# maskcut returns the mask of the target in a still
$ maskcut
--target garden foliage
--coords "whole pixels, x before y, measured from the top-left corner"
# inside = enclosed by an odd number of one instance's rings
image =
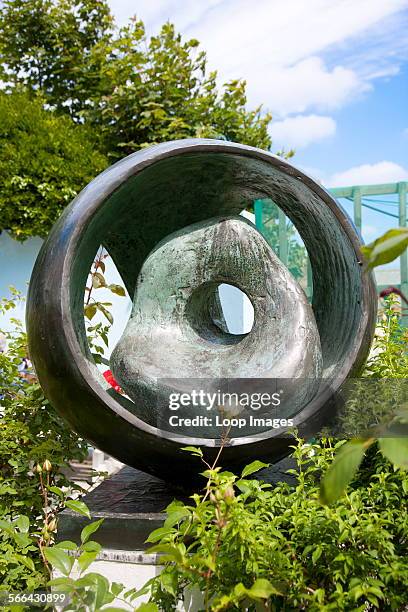
[[[407,400],[408,352],[407,354],[408,329],[402,326],[400,320],[399,305],[395,296],[391,295],[383,300],[378,319],[376,332],[370,355],[360,379],[353,379],[352,384],[352,391],[344,409],[340,412],[338,418],[338,437],[349,438],[372,434],[374,430],[380,432],[395,416],[396,409],[401,408]]]
[[[319,500],[319,476],[332,462],[335,450],[328,439],[316,444],[305,444],[299,439],[293,453],[299,469],[292,472],[296,479],[296,485],[280,483],[273,487],[247,477],[262,466],[256,461],[239,476],[216,469],[207,470],[208,483],[205,495],[194,495],[190,506],[175,501],[168,509],[164,526],[151,534],[148,540],[155,545],[149,550],[162,553],[167,563],[164,572],[149,585],[152,600],[158,604],[160,610],[173,610],[185,587],[203,592],[203,609],[334,610],[366,610],[370,607],[383,610],[399,610],[408,600],[408,521],[406,513],[400,511],[408,502],[408,477],[405,471],[395,469],[377,453],[372,452],[369,469],[353,482],[346,497],[333,506],[322,506]],[[257,608],[256,603],[263,603],[264,607]]]
[[[81,572],[96,555],[98,544],[84,544],[89,532],[83,533],[80,549],[72,542],[65,542],[48,551],[48,558],[64,575],[51,584],[72,594],[74,605],[65,609],[80,610],[84,599],[90,611],[98,610],[101,603],[109,604],[117,597],[129,604],[143,594],[149,594],[149,604],[139,610],[173,612],[194,596],[196,609],[217,611],[224,610],[307,610],[314,611],[401,610],[408,599],[408,517],[402,510],[408,502],[408,474],[402,470],[395,470],[373,447],[357,478],[351,485],[346,496],[332,506],[323,506],[319,500],[319,476],[331,463],[338,446],[327,439],[313,445],[297,439],[293,454],[298,468],[291,471],[296,480],[293,485],[281,482],[273,486],[250,477],[266,464],[256,461],[246,467],[239,476],[212,466],[203,473],[208,480],[203,493],[193,495],[189,504],[175,501],[168,506],[164,525],[150,534],[148,541],[153,545],[147,552],[160,554],[165,570],[139,591],[126,589],[116,582],[110,585],[106,579],[93,573],[75,579],[74,559],[65,550],[75,551]],[[100,525],[94,522],[88,529],[91,534]],[[200,449],[190,449],[193,453],[201,455]]]
[[[14,331],[5,333],[8,342],[7,353],[0,353],[0,511],[0,589],[13,590],[32,589],[44,584],[49,575],[42,558],[41,549],[52,542],[56,528],[55,518],[64,505],[64,501],[72,491],[72,483],[68,482],[61,470],[73,459],[82,460],[88,453],[87,444],[75,434],[53,410],[35,379],[30,381],[20,375],[18,366],[27,354],[26,336],[19,323],[15,321]],[[0,300],[0,313],[11,310],[20,296],[15,291],[10,299]]]
[[[408,469],[408,405],[406,399],[407,361],[407,331],[400,326],[400,313],[395,300],[391,297],[386,300],[386,309],[380,319],[375,338],[372,355],[367,364],[360,387],[360,394],[356,393],[354,401],[343,419],[342,426],[350,426],[350,417],[353,418],[353,407],[357,425],[363,432],[359,438],[353,438],[343,446],[323,478],[321,484],[321,500],[326,503],[331,503],[341,496],[356,473],[366,452],[377,440],[382,454],[391,461],[396,468]],[[373,242],[362,247],[366,270],[394,260],[407,249],[407,228],[396,228],[387,232]],[[377,379],[377,398],[372,391],[368,397],[364,395],[364,379]],[[385,408],[377,400],[381,395]],[[390,406],[395,408],[390,413]]]
[[[30,236],[45,237],[64,208],[87,183],[106,167],[107,161],[104,155],[97,150],[97,141],[91,129],[83,125],[75,125],[69,117],[59,115],[43,109],[44,99],[38,95],[31,96],[21,91],[14,91],[11,95],[0,90],[0,230],[5,229],[9,230],[15,238],[23,240]]]

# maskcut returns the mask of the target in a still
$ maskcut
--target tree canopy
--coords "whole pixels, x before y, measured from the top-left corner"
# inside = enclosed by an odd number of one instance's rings
[[[78,117],[100,90],[105,66],[104,50],[109,43],[113,30],[113,20],[106,0],[101,0],[3,0],[0,12],[0,75],[3,81],[9,84],[9,90],[16,86],[25,86],[31,93],[41,90],[47,102],[54,108],[68,112],[74,117]]]
[[[64,207],[81,188],[107,164],[141,148],[160,142],[190,137],[207,137],[239,142],[270,150],[272,144],[268,129],[272,117],[260,108],[248,109],[245,80],[234,80],[220,85],[217,72],[209,70],[206,55],[196,40],[184,40],[171,23],[165,23],[156,36],[147,36],[143,22],[135,17],[122,27],[116,25],[106,0],[3,0],[0,9],[0,79],[2,83],[0,106],[2,152],[0,160],[0,229],[8,229],[21,239],[31,235],[45,235]]]
[[[272,143],[267,129],[272,118],[259,107],[248,111],[245,81],[234,80],[218,87],[216,71],[208,71],[206,53],[200,50],[198,40],[184,40],[171,24],[166,23],[157,36],[146,37],[143,21],[133,18],[122,28],[116,26],[106,0],[5,0],[0,11],[0,74],[9,91],[21,84],[31,92],[41,91],[51,109],[70,114],[74,120],[87,123],[98,129],[103,136],[105,148],[110,155],[121,156],[156,142],[187,137],[217,137],[269,149]]]

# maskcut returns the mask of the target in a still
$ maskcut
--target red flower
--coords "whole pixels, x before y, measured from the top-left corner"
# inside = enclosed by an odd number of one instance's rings
[[[110,384],[113,389],[119,393],[122,393],[122,390],[112,373],[111,370],[108,370],[103,373],[103,375],[106,381]]]

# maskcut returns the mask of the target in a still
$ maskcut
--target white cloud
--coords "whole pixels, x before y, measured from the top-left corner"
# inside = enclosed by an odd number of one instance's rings
[[[151,33],[155,33],[160,26],[167,21],[174,23],[179,31],[184,31],[198,20],[201,20],[204,14],[209,12],[213,7],[226,1],[224,0],[208,0],[204,3],[200,0],[185,0],[182,2],[179,0],[140,0],[136,3],[132,0],[110,0],[111,9],[115,15],[119,25],[123,25],[129,17],[134,15],[143,20],[148,29]]]
[[[285,116],[291,113],[302,113],[311,108],[326,110],[334,109],[342,106],[349,100],[354,98],[361,93],[372,88],[368,83],[361,81],[356,73],[341,66],[337,66],[332,70],[328,70],[323,61],[317,57],[310,57],[290,66],[271,66],[262,68],[263,76],[251,73],[251,78],[248,84],[248,92],[250,99],[253,103],[263,100],[267,101],[266,106],[280,116]]]
[[[274,148],[278,147],[293,148],[303,148],[314,142],[327,138],[335,134],[336,130],[336,123],[330,116],[310,115],[300,115],[286,118],[281,121],[276,121],[271,124],[270,132],[274,143]]]
[[[326,183],[329,187],[341,186],[345,186],[382,183],[387,183],[408,180],[408,170],[404,168],[400,165],[394,162],[384,160],[373,164],[364,164],[350,168],[342,172],[336,173]]]
[[[320,53],[331,45],[341,43],[350,38],[360,36],[376,24],[381,23],[384,27],[384,19],[407,5],[406,0],[329,0],[292,0],[288,2],[265,0],[257,0],[256,5],[244,0],[225,0],[207,10],[206,3],[202,3],[202,16],[187,31],[202,39],[213,60],[227,66],[238,68],[244,64],[259,62],[265,65],[272,63],[283,65],[291,65],[303,59]],[[183,13],[189,13],[189,7],[196,7],[196,2],[183,2]]]

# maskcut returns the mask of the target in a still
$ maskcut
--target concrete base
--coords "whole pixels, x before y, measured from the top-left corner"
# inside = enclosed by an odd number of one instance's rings
[[[188,500],[189,492],[132,468],[126,467],[105,480],[83,498],[90,511],[93,520],[105,519],[95,537],[102,546],[109,550],[139,551],[146,548],[145,541],[151,531],[161,526],[165,518],[164,509],[175,499]],[[80,531],[89,522],[88,518],[66,509],[60,516],[58,537],[62,540],[72,540],[80,543]]]

